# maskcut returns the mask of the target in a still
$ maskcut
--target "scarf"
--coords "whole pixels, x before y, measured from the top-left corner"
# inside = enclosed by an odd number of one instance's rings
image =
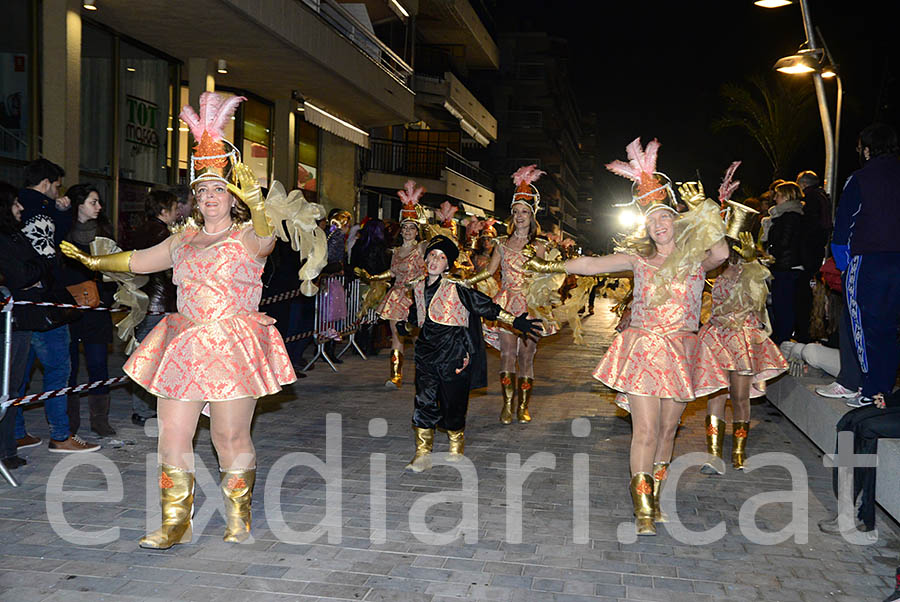
[[[98,224],[96,218],[85,222],[75,221],[69,233],[69,239],[76,244],[84,245],[88,245],[96,238],[97,234]]]
[[[768,215],[774,219],[788,212],[793,212],[803,215],[803,208],[801,200],[789,200],[781,204],[770,207]]]

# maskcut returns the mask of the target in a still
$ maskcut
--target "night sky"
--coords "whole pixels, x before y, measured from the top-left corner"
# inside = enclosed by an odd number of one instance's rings
[[[730,161],[743,160],[738,176],[747,193],[759,194],[772,180],[772,170],[758,144],[740,130],[713,133],[710,123],[725,111],[719,90],[723,82],[743,83],[750,74],[763,74],[813,89],[811,77],[780,75],[771,69],[777,58],[795,53],[805,39],[799,2],[779,9],[762,9],[749,0],[653,1],[649,2],[498,0],[496,7],[498,31],[513,25],[521,30],[544,31],[568,39],[570,51],[570,76],[583,112],[597,112],[599,125],[598,160],[625,159],[625,145],[639,135],[645,142],[655,137],[661,142],[658,168],[674,180],[695,179],[698,170],[706,187],[713,193]],[[839,66],[844,88],[844,104],[839,145],[838,187],[858,164],[855,149],[857,132],[877,117],[897,126],[898,81],[886,78],[888,63],[896,71],[900,53],[894,45],[892,26],[878,9],[888,3],[808,0],[814,26],[818,26]],[[811,121],[809,138],[783,176],[794,177],[800,169],[812,169],[821,175],[824,167],[824,143],[818,112],[813,103],[811,114],[797,116]],[[628,197],[629,182],[605,171],[595,186],[595,217],[601,222],[606,203]],[[834,119],[835,82],[825,80]]]

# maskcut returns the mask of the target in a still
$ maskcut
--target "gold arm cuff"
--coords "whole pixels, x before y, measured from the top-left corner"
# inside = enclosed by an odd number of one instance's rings
[[[270,237],[274,235],[274,227],[264,209],[256,209],[250,208],[251,217],[251,221],[255,232],[259,237],[264,238]]]
[[[390,280],[393,276],[392,272],[389,269],[381,273],[372,275],[369,276],[369,282],[386,281]]]
[[[515,316],[509,312],[501,309],[497,317],[497,321],[512,326],[515,319]]]
[[[533,256],[524,262],[523,267],[528,270],[534,272],[547,274],[556,273],[560,273],[567,274],[566,261],[562,260],[547,261],[535,256]]]
[[[106,255],[92,256],[89,267],[94,271],[121,272],[131,272],[131,258],[135,251],[125,251]]]
[[[466,284],[471,287],[480,282],[488,279],[493,275],[486,269],[477,273],[471,277],[465,280]]]

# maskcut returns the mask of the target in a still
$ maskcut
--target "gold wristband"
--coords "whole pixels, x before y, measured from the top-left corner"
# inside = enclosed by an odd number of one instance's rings
[[[509,312],[501,309],[497,317],[497,321],[511,326],[515,320],[515,316]]]

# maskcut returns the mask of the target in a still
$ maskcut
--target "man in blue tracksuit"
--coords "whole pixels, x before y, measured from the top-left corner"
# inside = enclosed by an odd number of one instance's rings
[[[832,242],[832,249],[837,266],[844,274],[846,300],[851,320],[853,339],[863,376],[862,397],[865,403],[872,399],[878,405],[891,393],[900,361],[900,345],[897,338],[900,321],[900,163],[897,132],[888,125],[876,123],[864,129],[859,136],[858,150],[863,167],[850,175],[840,196]]]

